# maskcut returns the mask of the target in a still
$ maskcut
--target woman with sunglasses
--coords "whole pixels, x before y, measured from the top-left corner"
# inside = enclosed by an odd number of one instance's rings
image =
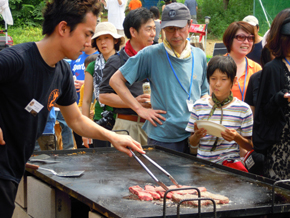
[[[237,81],[233,85],[232,90],[233,96],[243,101],[244,101],[246,94],[247,86],[251,75],[260,70],[261,70],[261,66],[245,56],[253,50],[253,46],[255,39],[255,34],[254,36],[255,31],[253,26],[246,22],[240,21],[238,22],[234,22],[229,25],[225,32],[223,36],[223,41],[228,51],[227,55],[231,56],[234,60],[237,66]]]
[[[266,46],[275,57],[275,59],[265,65],[262,72],[260,82],[255,112],[253,135],[254,148],[256,152],[262,153],[265,155],[264,166],[264,176],[268,177],[275,180],[281,180],[290,179],[290,175],[289,171],[290,165],[290,97],[290,89],[290,7],[280,12],[274,19],[266,39],[267,42]]]

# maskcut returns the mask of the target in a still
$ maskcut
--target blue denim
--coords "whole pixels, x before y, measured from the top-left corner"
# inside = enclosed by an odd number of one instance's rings
[[[55,111],[56,119],[59,123],[61,127],[62,131],[62,135],[63,149],[73,149],[74,145],[72,131],[68,126],[63,116],[60,111]]]
[[[34,151],[41,151],[38,141],[36,139]]]
[[[157,141],[148,137],[147,142],[148,145],[157,145],[161,147],[162,147],[176,151],[185,153],[189,153],[188,141],[187,137],[185,140],[178,142],[163,142]]]

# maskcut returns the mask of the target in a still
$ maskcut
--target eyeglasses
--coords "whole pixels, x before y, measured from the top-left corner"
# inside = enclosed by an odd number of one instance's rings
[[[238,40],[239,41],[245,41],[247,38],[248,42],[253,42],[254,40],[254,35],[251,35],[247,36],[242,34],[238,34],[237,36],[236,34],[234,38]]]
[[[170,26],[169,27],[165,27],[164,30],[170,33],[174,33],[176,31],[180,32],[184,32],[188,29],[186,28],[187,26],[187,25],[184,27],[183,28]]]

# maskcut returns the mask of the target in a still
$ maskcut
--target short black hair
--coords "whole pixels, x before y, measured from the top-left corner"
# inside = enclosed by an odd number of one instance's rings
[[[151,19],[153,20],[153,14],[147,9],[142,7],[131,11],[128,13],[124,20],[123,25],[125,36],[129,39],[133,38],[132,37],[130,32],[130,28],[133,27],[138,33],[141,26],[146,23]]]
[[[42,27],[43,27],[42,34],[47,36],[51,35],[54,31],[55,27],[62,21],[66,21],[68,26],[70,27],[70,33],[74,30],[79,23],[85,23],[85,18],[88,12],[92,12],[96,16],[98,16],[100,9],[100,3],[98,3],[98,0],[55,0],[53,1],[47,1],[46,6],[43,13],[44,21]]]
[[[152,6],[150,9],[151,12],[153,13],[154,19],[159,19],[160,18],[160,14],[159,10],[156,6]]]
[[[89,63],[90,63],[96,60],[96,58],[100,55],[98,54],[91,54],[93,55],[89,55],[88,58],[87,56],[84,62],[84,66],[87,67]]]
[[[221,71],[222,73],[226,74],[229,79],[230,77],[230,79],[233,84],[234,79],[236,76],[237,67],[235,62],[232,57],[228,56],[213,56],[215,57],[211,58],[208,64],[207,71],[207,78],[208,82],[210,82],[210,78],[217,69]]]

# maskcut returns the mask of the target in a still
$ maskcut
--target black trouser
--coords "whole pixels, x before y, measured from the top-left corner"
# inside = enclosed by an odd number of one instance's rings
[[[94,139],[93,140],[93,147],[92,145],[93,148],[102,147],[111,147],[111,145],[109,141],[105,141]]]
[[[78,150],[80,148],[84,148],[86,147],[82,146],[83,141],[82,140],[82,136],[79,135],[73,131],[73,133]]]
[[[3,218],[10,218],[12,217],[15,206],[14,201],[15,203],[16,193],[17,195],[18,184],[12,181],[8,180],[0,179],[0,217]]]

